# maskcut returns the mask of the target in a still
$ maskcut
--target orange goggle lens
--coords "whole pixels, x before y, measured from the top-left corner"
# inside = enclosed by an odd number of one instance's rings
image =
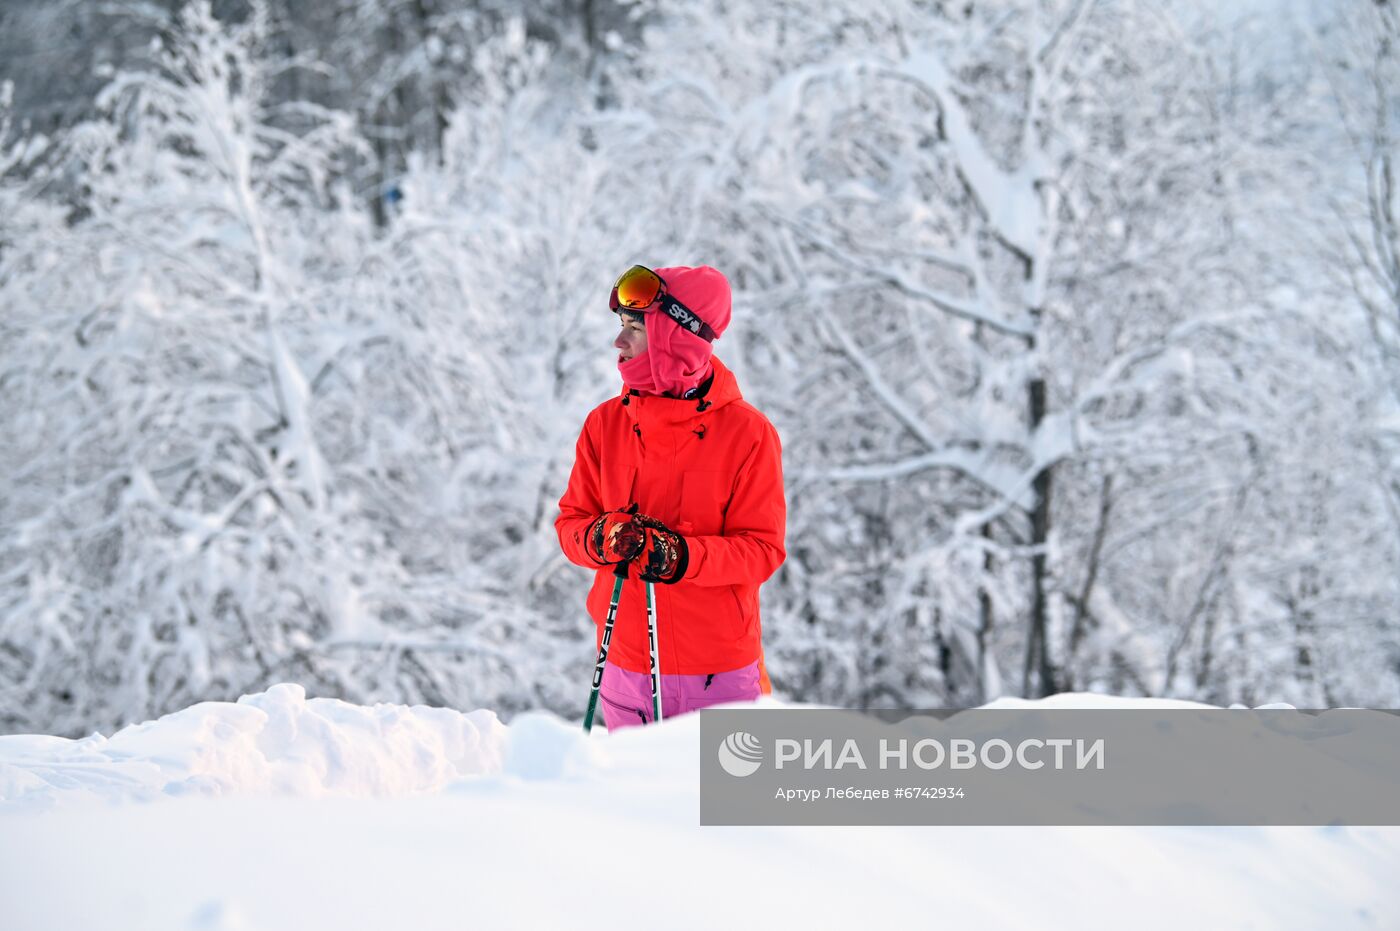
[[[663,284],[658,275],[649,269],[638,265],[629,269],[618,279],[614,288],[616,306],[634,309],[641,309],[649,306],[655,302],[662,292]]]

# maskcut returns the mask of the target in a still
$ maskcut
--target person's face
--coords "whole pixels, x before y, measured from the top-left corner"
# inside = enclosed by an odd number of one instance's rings
[[[625,362],[645,352],[647,348],[646,328],[644,320],[634,318],[626,314],[618,313],[620,328],[617,338],[613,342],[614,347],[620,350],[619,362]]]

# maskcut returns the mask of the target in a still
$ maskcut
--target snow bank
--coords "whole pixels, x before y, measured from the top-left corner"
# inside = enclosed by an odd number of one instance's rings
[[[283,684],[234,702],[205,702],[150,722],[124,728],[108,739],[98,734],[76,741],[44,736],[0,736],[0,808],[45,808],[73,802],[147,800],[172,796],[274,795],[311,798],[404,796],[433,792],[462,777],[503,772],[509,729],[488,709],[463,714],[449,709],[383,704],[363,707],[332,699],[307,699],[302,686]],[[530,771],[550,770],[550,742],[542,739],[522,763]]]

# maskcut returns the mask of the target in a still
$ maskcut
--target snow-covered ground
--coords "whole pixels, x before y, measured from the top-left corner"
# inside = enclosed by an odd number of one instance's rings
[[[211,929],[453,929],[487,927],[593,927],[612,920],[642,927],[761,927],[1138,928],[1398,928],[1400,918],[1400,828],[849,828],[701,827],[698,823],[698,715],[608,735],[544,713],[523,714],[506,727],[491,713],[307,699],[298,686],[283,685],[233,703],[205,703],[105,738],[0,737],[0,927],[7,931]],[[1056,707],[1163,704],[1075,695],[1046,700]]]

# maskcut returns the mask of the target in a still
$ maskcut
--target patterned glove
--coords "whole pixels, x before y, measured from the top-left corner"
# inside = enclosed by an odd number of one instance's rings
[[[644,538],[638,560],[643,569],[640,578],[646,581],[673,584],[682,578],[688,565],[688,547],[684,537],[671,530],[659,521],[646,515],[637,514],[633,520],[644,530]]]
[[[635,515],[636,507],[635,503],[629,510],[605,512],[592,524],[585,540],[589,555],[600,563],[611,564],[626,562],[633,559],[642,551],[644,543],[644,529],[638,522]]]

